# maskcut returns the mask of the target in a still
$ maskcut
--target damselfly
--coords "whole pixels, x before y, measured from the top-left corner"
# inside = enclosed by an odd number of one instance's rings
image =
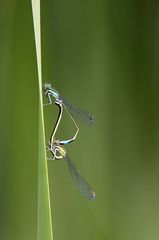
[[[76,117],[81,111],[83,117],[78,117],[81,121],[85,119],[89,116],[90,120],[90,124],[92,121],[93,123],[93,116],[84,110],[78,109],[77,109],[70,104],[66,104],[66,102],[59,94],[56,90],[52,89],[50,84],[46,84],[44,85],[46,92],[45,90],[45,95],[48,96],[49,101],[48,105],[52,103],[51,97],[52,95],[55,99],[55,103],[59,108],[59,112],[56,123],[50,138],[49,146],[47,146],[47,151],[51,151],[52,157],[49,157],[48,160],[58,160],[62,159],[66,160],[72,178],[78,189],[86,198],[90,200],[94,200],[95,198],[95,193],[90,186],[77,169],[67,154],[65,149],[64,149],[63,145],[66,145],[73,141],[76,137],[78,133],[79,129],[71,114],[75,113],[74,112],[73,110],[77,110],[76,114],[77,113]],[[65,108],[75,125],[77,129],[77,130],[73,138],[66,140],[61,141],[54,138],[61,119],[63,111],[63,107]],[[90,125],[88,120],[88,118],[87,121],[83,121],[86,123]]]
[[[44,105],[48,105],[52,104],[52,97],[56,98],[55,99],[55,104],[60,104],[64,107],[66,111],[69,115],[73,122],[76,128],[76,133],[74,137],[70,140],[72,141],[75,139],[78,133],[79,129],[74,119],[75,118],[79,119],[82,122],[90,126],[91,125],[93,124],[94,120],[94,118],[92,114],[83,109],[75,107],[59,94],[59,92],[53,88],[52,88],[51,84],[47,83],[46,82],[43,86],[44,92],[46,96],[48,99],[48,103]],[[58,129],[58,124],[57,127]],[[63,112],[63,109],[62,110]]]
[[[81,174],[77,169],[72,161],[67,154],[66,151],[62,145],[64,143],[58,140],[54,139],[53,142],[50,143],[49,147],[47,147],[47,150],[51,152],[52,156],[53,157],[48,158],[48,160],[57,160],[64,159],[66,162],[70,173],[73,180],[77,187],[77,188],[81,194],[89,200],[95,200],[95,193],[92,188],[87,182]]]
[[[63,105],[66,110],[72,115],[76,118],[77,118],[82,122],[89,125],[92,125],[94,121],[94,118],[92,114],[83,109],[75,107],[59,94],[59,92],[53,88],[52,88],[51,84],[47,83],[46,82],[43,86],[45,95],[48,97],[48,103],[44,105],[48,105],[52,104],[52,101],[51,97],[53,97],[57,100],[56,101],[62,102]]]

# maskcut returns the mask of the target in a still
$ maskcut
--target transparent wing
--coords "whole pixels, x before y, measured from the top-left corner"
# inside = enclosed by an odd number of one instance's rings
[[[67,154],[64,158],[66,161],[70,172],[73,180],[81,194],[85,196],[88,200],[95,200],[95,193],[92,189],[91,187],[83,177],[74,165],[72,161],[68,156]]]
[[[72,116],[73,116],[78,119],[82,122],[90,126],[94,123],[94,116],[90,113],[83,109],[79,108],[78,108],[74,106],[65,99],[64,98],[60,96],[61,100],[62,98],[63,103]]]

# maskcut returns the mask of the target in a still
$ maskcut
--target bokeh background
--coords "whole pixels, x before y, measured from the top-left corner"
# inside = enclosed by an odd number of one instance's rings
[[[78,1],[46,0],[41,2],[42,26],[42,42],[43,82],[49,82],[74,104],[92,112],[95,117],[95,124],[90,128],[80,124],[80,131],[77,141],[67,146],[67,152],[74,162],[96,191],[96,202],[89,202],[80,195],[72,182],[65,162],[48,162],[50,184],[54,239],[79,240],[84,239],[99,240],[159,240],[159,106],[159,1],[110,0]],[[0,240],[36,239],[37,217],[37,186],[38,152],[38,85],[32,14],[30,1],[7,0],[0,3],[0,110],[0,151],[1,155],[0,180]],[[46,140],[48,140],[58,112],[55,105],[45,108]],[[74,132],[74,127],[66,114],[63,119],[58,134],[59,139],[69,138]]]

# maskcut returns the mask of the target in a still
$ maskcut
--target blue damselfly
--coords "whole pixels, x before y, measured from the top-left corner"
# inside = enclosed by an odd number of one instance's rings
[[[94,121],[94,118],[92,114],[83,109],[75,107],[75,106],[71,104],[71,103],[61,96],[59,92],[53,88],[52,88],[51,84],[47,83],[46,82],[43,86],[45,95],[48,97],[48,103],[44,105],[48,105],[52,104],[52,100],[51,97],[54,97],[56,101],[61,102],[66,110],[69,111],[70,114],[81,121],[82,122],[89,125],[92,125]]]
[[[55,104],[59,105],[59,104],[63,106],[64,107],[66,111],[69,115],[73,122],[76,128],[76,132],[73,138],[70,139],[69,142],[75,140],[76,137],[79,131],[79,129],[74,119],[75,118],[79,119],[82,122],[90,126],[93,124],[94,120],[94,118],[92,114],[83,109],[79,108],[78,108],[73,105],[59,94],[59,92],[53,88],[52,88],[51,84],[47,83],[46,82],[43,86],[44,93],[45,95],[48,99],[48,103],[47,103],[43,105],[48,105],[52,104],[52,97],[56,98],[55,99]],[[58,124],[56,126],[56,130],[55,128],[54,135],[52,136],[53,138],[55,134],[61,119],[60,117]],[[63,107],[60,111],[63,112]],[[62,115],[62,113],[61,112],[61,117]]]

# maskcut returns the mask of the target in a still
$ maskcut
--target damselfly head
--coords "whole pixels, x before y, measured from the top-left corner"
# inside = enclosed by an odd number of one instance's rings
[[[56,100],[59,96],[59,95],[58,91],[53,88],[52,87],[50,83],[46,83],[44,84],[43,85],[43,91],[46,96],[48,95],[52,95]]]
[[[47,83],[43,84],[43,90],[44,92],[48,90],[52,90],[51,84],[50,83]]]

